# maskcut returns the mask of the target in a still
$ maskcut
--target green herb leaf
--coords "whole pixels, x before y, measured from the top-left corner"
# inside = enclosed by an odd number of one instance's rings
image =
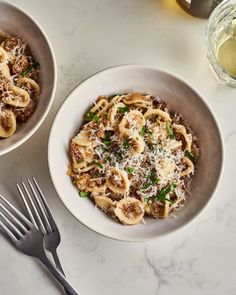
[[[174,139],[175,137],[173,130],[169,122],[166,124],[166,126],[167,130],[170,137],[170,139]]]
[[[142,187],[142,190],[146,190],[153,184],[150,182],[146,182],[148,183],[144,183]]]
[[[147,131],[146,125],[145,127],[144,125],[141,129],[140,134],[141,136],[145,136],[144,135]]]
[[[96,165],[101,169],[103,169],[103,165],[99,162],[95,162]]]
[[[80,191],[79,194],[81,198],[86,198],[90,196],[90,193],[88,192]]]
[[[119,160],[122,160],[123,159],[123,155],[122,151],[118,151],[116,154],[116,158]]]
[[[156,184],[161,181],[160,180],[159,178],[156,178],[156,173],[155,169],[152,169],[151,173],[149,173],[151,174],[147,176],[147,178],[152,184]]]
[[[133,174],[131,173],[135,172],[135,168],[131,167],[127,167],[127,169],[126,169],[128,173]]]
[[[95,178],[99,178],[101,176],[99,172],[97,170],[95,173],[94,171],[93,177]]]
[[[103,152],[107,152],[109,149],[107,147],[103,146],[101,147],[103,151]]]
[[[110,131],[105,131],[105,137],[104,135],[103,143],[106,145],[110,145],[112,143],[111,140],[112,132]]]
[[[109,140],[105,140],[104,138],[103,143],[106,145],[110,145],[111,143],[111,141]]]
[[[129,107],[127,106],[123,107],[120,107],[118,108],[120,113],[124,114],[125,113],[129,111]]]
[[[167,195],[172,192],[173,192],[176,187],[176,184],[173,184],[169,185],[165,187],[164,187],[160,190],[159,194],[155,196],[155,199],[158,201],[167,201],[172,202],[168,197],[167,199]]]
[[[129,139],[128,139],[124,141],[123,144],[124,149],[129,149],[131,145],[130,144]]]
[[[190,159],[194,164],[195,162],[195,157],[190,151],[186,150],[185,151],[184,155]]]
[[[89,112],[87,115],[88,119],[91,121],[98,122],[99,120],[99,116],[92,112]]]
[[[112,160],[110,156],[107,156],[105,159],[105,160],[110,162]]]
[[[24,77],[28,75],[33,69],[35,69],[39,68],[39,63],[33,63],[33,64],[26,69],[26,70],[21,73],[21,76]]]
[[[77,182],[76,178],[73,177],[71,178],[72,184],[76,184]]]
[[[158,178],[156,178],[156,170],[154,169],[153,168],[151,172],[147,177],[147,181],[148,179],[147,183],[144,183],[142,187],[143,190],[145,190],[149,188],[151,186],[156,184],[160,182],[160,179]]]

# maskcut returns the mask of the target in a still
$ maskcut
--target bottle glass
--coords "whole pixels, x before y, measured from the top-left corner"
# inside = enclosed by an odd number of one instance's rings
[[[182,8],[188,13],[194,16],[204,18],[208,18],[211,13],[213,10],[222,0],[177,0],[177,1]]]

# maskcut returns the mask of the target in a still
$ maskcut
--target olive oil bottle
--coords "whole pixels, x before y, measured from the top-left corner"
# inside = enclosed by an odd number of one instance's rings
[[[177,1],[182,8],[188,13],[194,16],[202,18],[208,18],[211,13],[213,10],[222,0],[177,0]]]

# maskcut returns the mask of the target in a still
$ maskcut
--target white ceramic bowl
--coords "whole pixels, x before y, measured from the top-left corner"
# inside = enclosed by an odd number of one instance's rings
[[[14,149],[26,141],[39,127],[48,113],[52,103],[54,95],[56,83],[56,69],[55,60],[52,48],[45,33],[43,31],[41,27],[28,15],[20,9],[8,3],[0,1],[0,9],[1,13],[0,20],[0,29],[14,35],[17,35],[26,40],[30,47],[35,60],[40,63],[40,79],[41,93],[36,110],[33,115],[28,121],[27,123],[19,125],[16,132],[13,136],[6,139],[0,139],[0,155],[4,154]]]
[[[120,240],[129,241],[145,241],[172,232],[186,224],[197,216],[210,200],[218,182],[221,170],[223,157],[221,136],[215,120],[211,112],[198,93],[184,82],[176,77],[156,69],[143,66],[128,65],[111,68],[98,73],[87,79],[74,89],[62,105],[55,118],[51,131],[49,140],[48,155],[49,166],[52,179],[56,189],[61,199],[70,212],[81,222],[89,228],[105,236]],[[95,208],[92,202],[87,199],[80,198],[70,179],[66,174],[68,161],[68,149],[70,140],[76,133],[82,121],[82,117],[94,100],[101,94],[108,95],[119,93],[126,93],[132,91],[137,91],[151,94],[162,98],[177,112],[183,114],[184,118],[188,121],[199,137],[201,150],[201,156],[197,164],[197,172],[191,184],[191,194],[185,207],[176,214],[178,218],[171,218],[164,220],[159,220],[146,218],[146,224],[142,224],[134,226],[124,226],[114,221],[101,211]]]

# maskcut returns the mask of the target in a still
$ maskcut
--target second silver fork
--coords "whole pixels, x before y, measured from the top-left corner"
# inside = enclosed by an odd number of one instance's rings
[[[60,243],[61,239],[59,231],[43,193],[34,177],[32,177],[33,184],[29,179],[27,180],[30,188],[31,194],[23,181],[22,180],[21,185],[17,184],[16,186],[23,201],[31,221],[35,226],[38,229],[42,232],[44,239],[44,243],[45,249],[49,251],[52,255],[55,263],[60,272],[65,276],[65,274],[61,264],[57,253],[57,249]]]

